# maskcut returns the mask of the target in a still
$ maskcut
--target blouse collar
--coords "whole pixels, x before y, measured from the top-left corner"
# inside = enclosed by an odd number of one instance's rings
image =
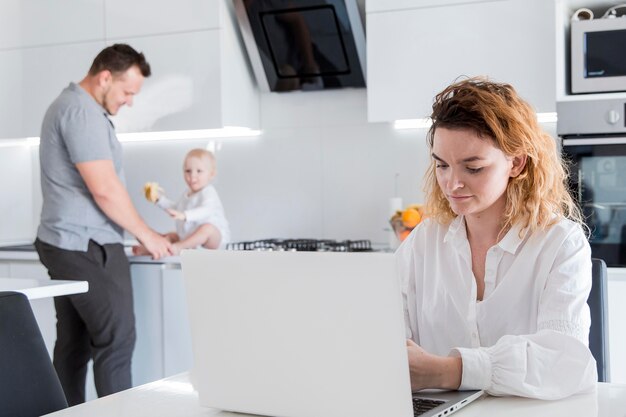
[[[527,235],[527,231],[522,232],[520,238],[521,225],[515,224],[495,246],[499,247],[504,251],[514,254]],[[444,238],[444,242],[449,242],[456,246],[464,244],[467,240],[467,233],[465,225],[465,220],[464,216],[457,216],[449,225],[448,230]]]

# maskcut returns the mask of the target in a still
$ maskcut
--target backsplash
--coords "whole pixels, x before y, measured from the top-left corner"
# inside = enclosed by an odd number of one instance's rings
[[[279,238],[352,239],[370,239],[374,245],[389,245],[390,197],[401,197],[404,205],[423,202],[422,179],[429,161],[424,129],[396,130],[390,123],[367,123],[365,90],[356,89],[340,92],[268,94],[261,97],[263,135],[256,138],[228,138],[215,140],[218,172],[214,184],[222,200],[226,215],[230,223],[233,241]],[[162,211],[145,200],[142,191],[144,182],[157,181],[173,199],[179,197],[185,186],[182,174],[183,157],[190,148],[207,146],[209,140],[178,140],[172,141],[124,143],[124,163],[128,190],[139,212],[150,225],[160,232],[174,230],[173,221]],[[0,244],[33,240],[39,220],[41,201],[37,146],[0,147],[0,193],[6,197],[0,204]],[[555,123],[543,125],[555,137]]]

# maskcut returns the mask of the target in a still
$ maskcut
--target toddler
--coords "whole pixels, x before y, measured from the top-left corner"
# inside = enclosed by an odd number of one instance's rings
[[[170,216],[176,220],[176,232],[171,232],[164,235],[172,244],[174,255],[178,255],[182,249],[202,247],[208,249],[224,248],[230,237],[229,228],[220,199],[214,187],[210,184],[216,173],[216,162],[213,153],[203,149],[193,149],[187,153],[184,162],[184,178],[188,188],[176,203],[166,197],[156,183],[148,183],[145,190],[146,198],[165,210]],[[148,254],[145,248],[140,244],[132,248],[135,255],[144,255]]]

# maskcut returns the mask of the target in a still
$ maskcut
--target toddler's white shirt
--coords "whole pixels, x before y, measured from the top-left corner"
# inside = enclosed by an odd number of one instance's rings
[[[222,238],[219,248],[224,248],[230,240],[230,235],[229,226],[225,216],[221,201],[215,189],[212,185],[208,185],[201,190],[195,193],[191,194],[188,188],[176,203],[165,196],[161,196],[157,202],[157,205],[163,208],[171,208],[185,213],[186,221],[176,220],[176,231],[180,238],[184,239],[197,229],[201,225],[207,223],[211,223],[220,231]]]

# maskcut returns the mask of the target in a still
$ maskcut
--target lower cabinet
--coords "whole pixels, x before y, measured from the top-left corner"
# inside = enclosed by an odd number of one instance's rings
[[[137,340],[133,357],[132,369],[134,386],[143,384],[189,370],[192,362],[191,340],[187,315],[185,293],[181,269],[179,264],[131,264],[131,274],[134,294]]]
[[[609,326],[609,354],[610,376],[610,382],[626,384],[626,356],[622,353],[626,351],[626,329],[620,319],[626,317],[626,290],[626,268],[608,268]]]
[[[133,385],[136,386],[189,370],[192,362],[191,341],[186,306],[184,286],[180,264],[152,264],[131,264],[131,275],[133,290],[137,337],[132,363]],[[52,358],[56,334],[56,317],[53,298],[31,300],[31,305],[49,353]],[[46,268],[37,260],[6,260],[0,260],[0,277],[23,278],[45,280],[49,279]],[[87,374],[86,399],[91,400],[97,398],[93,377],[91,362]]]

